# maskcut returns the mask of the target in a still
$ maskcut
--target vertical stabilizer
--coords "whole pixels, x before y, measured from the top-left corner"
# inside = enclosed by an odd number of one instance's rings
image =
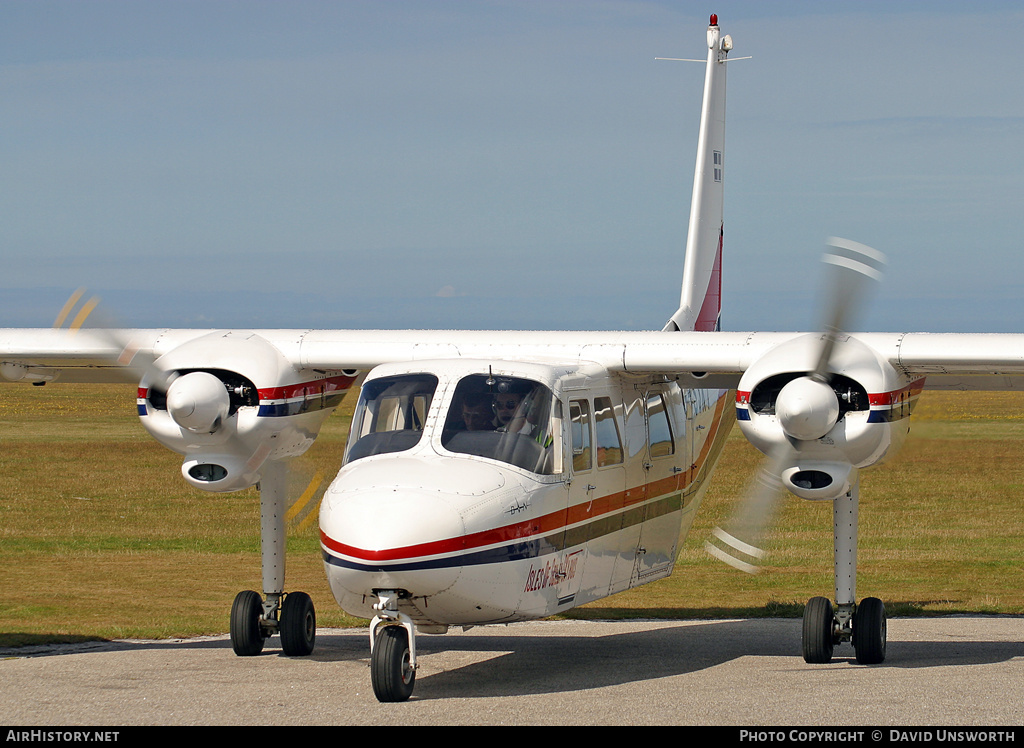
[[[685,257],[680,306],[665,326],[665,330],[710,331],[719,329],[721,305],[721,273],[723,226],[724,145],[725,134],[726,60],[733,43],[730,37],[721,35],[717,18],[713,14],[707,32],[708,53]]]

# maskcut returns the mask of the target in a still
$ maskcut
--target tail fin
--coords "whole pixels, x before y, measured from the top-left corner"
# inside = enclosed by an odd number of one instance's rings
[[[721,293],[721,270],[723,231],[724,142],[725,136],[726,68],[727,55],[732,46],[731,37],[721,35],[716,16],[712,15],[707,32],[708,51],[699,135],[686,249],[680,306],[663,329],[673,331],[684,330],[711,331],[720,329]]]

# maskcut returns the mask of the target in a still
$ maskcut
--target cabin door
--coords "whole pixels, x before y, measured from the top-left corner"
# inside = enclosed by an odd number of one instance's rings
[[[643,421],[644,444],[641,465],[645,491],[631,587],[666,575],[671,571],[678,548],[679,534],[683,508],[682,489],[685,480],[688,451],[685,447],[685,416],[680,418],[681,408],[674,408],[673,393],[666,385],[653,385],[640,390],[635,406]]]

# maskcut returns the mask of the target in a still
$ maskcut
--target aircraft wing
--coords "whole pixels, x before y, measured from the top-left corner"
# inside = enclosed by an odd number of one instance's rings
[[[154,359],[187,341],[208,334],[209,330],[107,330],[51,328],[0,329],[0,381],[46,382],[51,381],[74,382],[138,382],[139,373],[131,366],[135,353],[143,353]]]
[[[381,363],[455,357],[529,360],[592,361],[614,370],[640,374],[656,373],[693,379],[692,384],[714,377],[715,386],[735,386],[752,364],[780,345],[799,339],[820,338],[820,333],[778,332],[725,332],[439,331],[293,331],[290,335],[266,330],[260,333],[278,345],[292,361],[306,368],[341,369],[366,369]],[[929,388],[998,390],[1024,387],[1024,334],[855,333],[842,337],[862,342],[898,371],[910,377],[927,376]]]
[[[821,339],[821,333],[777,332],[616,332],[546,331],[524,332],[492,331],[407,331],[302,331],[280,339],[279,334],[268,330],[261,333],[281,347],[292,361],[306,368],[339,369],[366,369],[381,363],[454,357],[596,362],[612,370],[640,374],[660,374],[682,378],[687,386],[735,387],[743,374],[770,351],[793,341]],[[862,342],[897,371],[911,378],[927,377],[928,388],[968,390],[1004,390],[1024,387],[1024,334],[853,333],[843,338]]]
[[[810,342],[822,336],[817,333],[779,332],[720,332],[364,330],[271,330],[229,331],[186,329],[69,330],[44,328],[0,330],[0,372],[7,381],[121,382],[137,380],[137,356],[153,361],[193,341],[231,337],[266,340],[297,370],[332,371],[367,370],[379,364],[450,358],[576,362],[596,362],[613,371],[678,377],[688,386],[734,388],[748,369],[772,350],[802,338]],[[842,338],[859,341],[897,371],[911,378],[925,377],[929,389],[976,390],[1008,390],[1024,388],[1024,334],[904,333],[854,333]]]

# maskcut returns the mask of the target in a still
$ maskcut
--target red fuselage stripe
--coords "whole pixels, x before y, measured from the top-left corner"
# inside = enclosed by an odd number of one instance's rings
[[[871,406],[888,406],[900,403],[911,397],[915,397],[921,393],[924,387],[925,378],[921,378],[904,387],[891,392],[876,394],[869,394],[869,402]]]
[[[295,384],[259,389],[258,393],[260,401],[290,399],[310,395],[335,392],[348,389],[356,378],[342,375],[342,376],[331,377]]]

